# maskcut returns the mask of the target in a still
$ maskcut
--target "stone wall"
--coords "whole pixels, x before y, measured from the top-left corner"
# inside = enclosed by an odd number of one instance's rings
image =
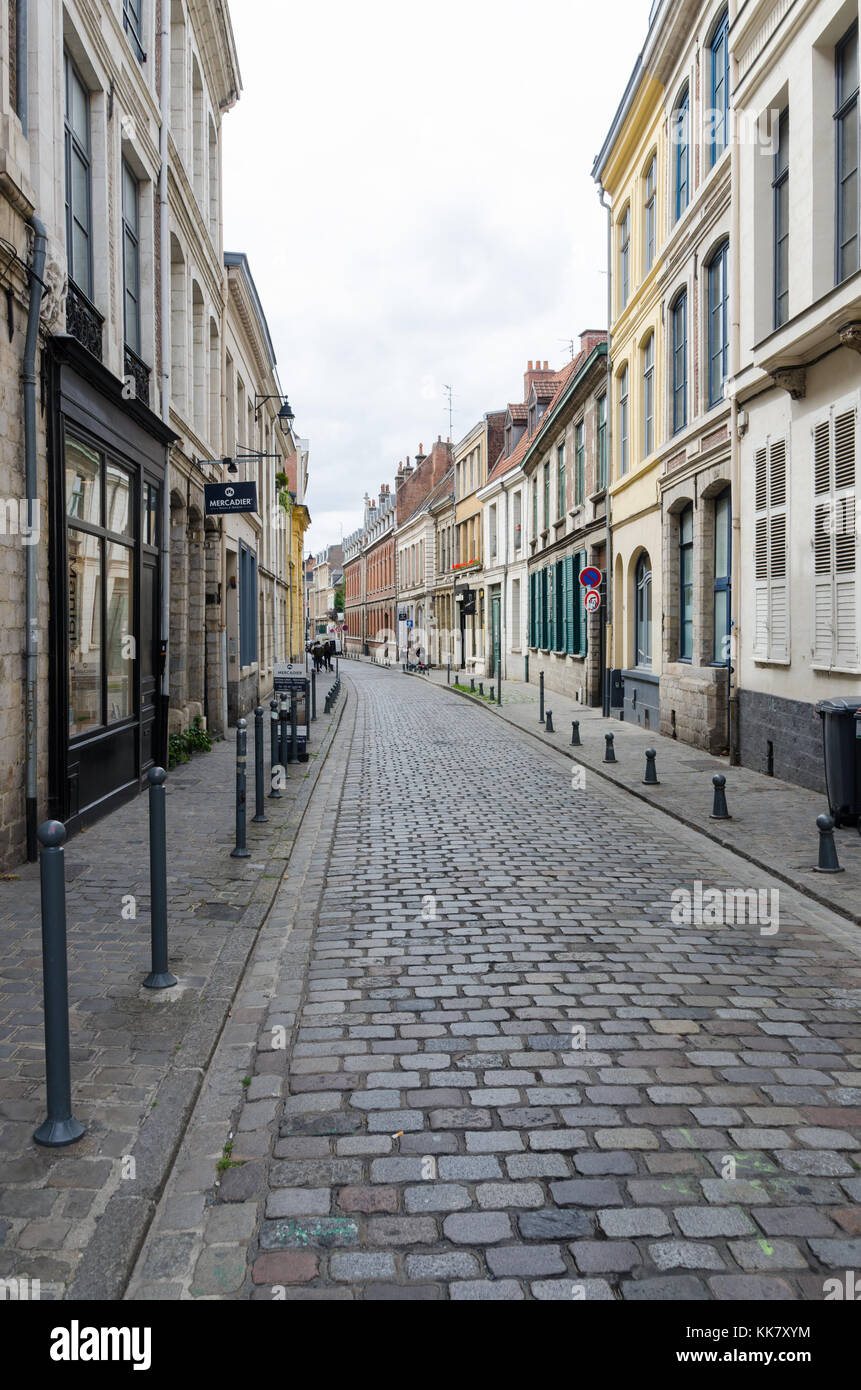
[[[727,727],[726,667],[695,668],[683,663],[673,663],[662,675],[660,683],[660,733],[716,754],[726,751],[728,745]]]
[[[769,743],[771,747],[773,776],[818,791],[825,791],[822,724],[815,712],[813,704],[741,689],[738,694],[738,744],[741,764],[761,773],[769,772]]]

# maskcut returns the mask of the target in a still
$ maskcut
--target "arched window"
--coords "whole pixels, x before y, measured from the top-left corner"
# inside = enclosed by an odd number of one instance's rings
[[[675,300],[671,313],[672,357],[672,427],[675,434],[687,424],[687,293],[683,290]]]
[[[724,242],[713,256],[708,267],[708,357],[709,361],[708,404],[711,408],[723,399],[724,386],[728,365],[728,243]]]
[[[638,560],[635,573],[635,615],[636,637],[636,666],[650,668],[652,661],[652,574],[651,563],[647,552],[642,552]]]
[[[620,309],[624,309],[628,301],[630,292],[630,205],[625,211],[619,223],[619,264],[620,286]]]
[[[715,28],[709,48],[710,98],[711,110],[707,132],[710,151],[710,165],[713,166],[726,148],[728,137],[729,101],[729,53],[728,34],[729,26],[728,11],[724,11]]]
[[[690,503],[679,515],[679,659],[683,661],[691,661],[693,651],[693,507]]]
[[[626,363],[619,375],[619,449],[620,475],[627,474],[629,463],[629,401],[628,368]]]
[[[674,149],[674,198],[675,220],[679,219],[688,205],[690,193],[689,181],[690,171],[690,110],[689,89],[687,84],[681,93],[675,108],[671,125],[671,138]]]
[[[714,501],[714,619],[713,660],[717,663],[730,662],[731,606],[731,490],[728,486]]]

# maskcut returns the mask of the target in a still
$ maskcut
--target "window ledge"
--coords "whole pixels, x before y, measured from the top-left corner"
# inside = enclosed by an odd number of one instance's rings
[[[791,659],[787,658],[785,659],[769,658],[754,656],[753,658],[755,666],[770,666],[789,667],[791,664]],[[823,666],[819,667],[814,667],[811,669],[817,669],[827,673],[831,672],[833,668]]]
[[[824,674],[831,675],[845,675],[858,676],[861,670],[858,666],[852,667],[842,667],[818,665],[811,662],[811,669]],[[781,663],[773,663],[778,664],[790,665],[789,661]]]

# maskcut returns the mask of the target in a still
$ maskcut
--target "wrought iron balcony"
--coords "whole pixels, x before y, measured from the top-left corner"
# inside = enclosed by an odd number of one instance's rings
[[[126,379],[130,378],[134,381],[136,398],[148,406],[150,402],[150,380],[151,370],[129,346],[125,344],[124,355],[124,372]]]
[[[103,357],[102,335],[104,319],[88,298],[70,279],[68,283],[66,317],[67,332],[78,341],[101,362]]]

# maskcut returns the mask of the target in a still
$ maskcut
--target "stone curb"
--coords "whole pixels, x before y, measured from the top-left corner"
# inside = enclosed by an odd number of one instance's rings
[[[242,984],[246,965],[276,899],[281,880],[279,876],[261,910],[257,928],[244,934],[242,957],[232,967],[235,978],[229,991],[217,982],[201,994],[196,1015],[179,1051],[185,1052],[186,1039],[193,1040],[194,1062],[172,1065],[158,1087],[155,1104],[142,1125],[130,1154],[142,1168],[151,1172],[145,1191],[133,1197],[117,1190],[110,1197],[64,1296],[65,1300],[121,1301],[185,1133],[203,1083],[204,1075],[227,1021],[228,1011]],[[298,812],[286,858],[296,841],[310,800],[330,752],[348,701],[347,692],[332,713],[332,720],[324,736],[313,776],[309,778],[293,809]]]
[[[586,767],[618,789],[638,798],[656,811],[662,813],[704,836],[722,848],[756,866],[831,912],[861,925],[861,910],[854,911],[848,906],[835,904],[829,897],[737,845],[723,838],[713,830],[668,806],[658,805],[645,793],[637,790],[604,770],[602,765],[574,755],[568,746],[551,742],[539,732],[528,728],[507,717],[500,707],[470,693],[431,681],[434,687],[456,695],[496,715],[512,727],[534,739],[544,747]],[[580,746],[576,752],[581,755],[584,750]],[[410,677],[418,673],[407,672]]]

